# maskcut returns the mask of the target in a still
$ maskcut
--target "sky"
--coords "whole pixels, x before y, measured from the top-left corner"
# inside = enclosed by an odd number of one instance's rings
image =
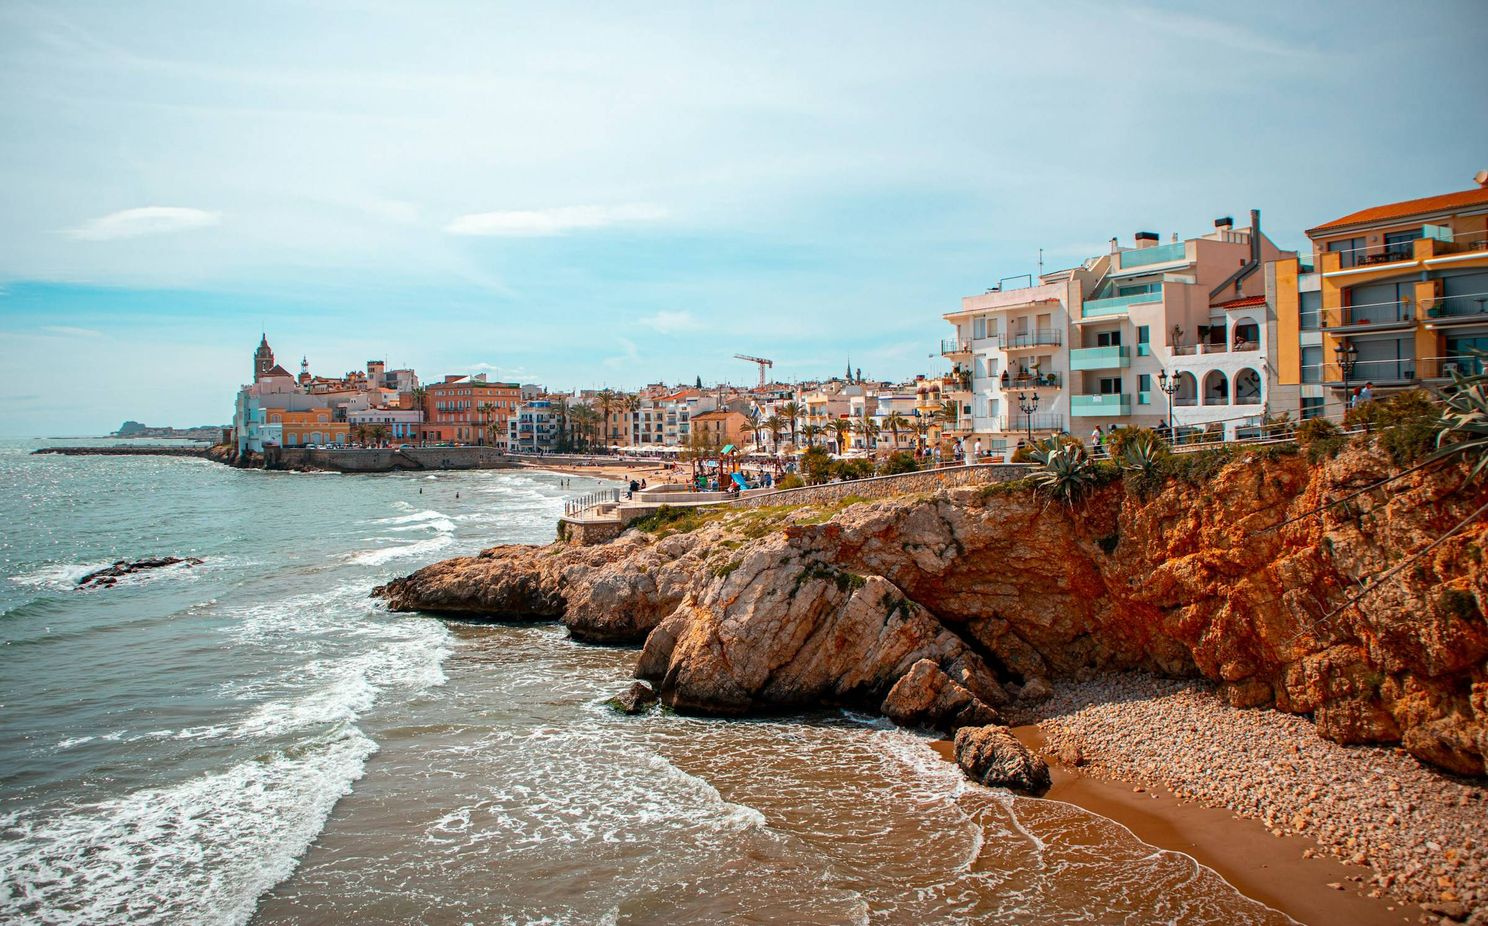
[[[286,367],[336,375],[381,358],[430,378],[467,372],[567,389],[683,381],[752,383],[758,371],[734,353],[769,357],[784,381],[840,374],[850,362],[874,379],[940,372],[941,315],[1007,276],[1073,265],[1140,230],[1201,235],[1217,217],[1261,209],[1263,228],[1284,248],[1304,244],[1302,229],[1369,205],[1465,188],[1488,162],[1488,2],[1024,3],[706,3],[76,2],[0,0],[0,363],[7,386],[0,435],[105,434],[127,418],[174,426],[226,422],[262,331]]]

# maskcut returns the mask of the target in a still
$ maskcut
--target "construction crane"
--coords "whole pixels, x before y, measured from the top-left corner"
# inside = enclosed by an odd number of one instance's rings
[[[759,365],[759,387],[762,389],[766,384],[766,369],[773,366],[773,361],[768,359],[740,354],[734,354],[735,359],[739,359],[755,363]]]

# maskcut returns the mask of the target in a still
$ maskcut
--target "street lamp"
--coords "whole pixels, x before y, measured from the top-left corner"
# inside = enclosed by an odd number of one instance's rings
[[[1349,381],[1356,367],[1358,355],[1358,347],[1351,342],[1341,342],[1335,349],[1335,359],[1341,371],[1344,395],[1343,402],[1346,411],[1350,404]]]
[[[1164,392],[1167,397],[1168,411],[1168,434],[1170,442],[1174,442],[1176,437],[1174,432],[1173,411],[1173,397],[1179,388],[1179,375],[1175,374],[1171,376],[1164,370],[1159,373],[1158,382],[1160,390]]]
[[[1029,446],[1033,443],[1031,414],[1037,410],[1038,404],[1038,396],[1036,392],[1025,393],[1020,391],[1017,396],[1019,410],[1024,415],[1027,426],[1028,440]]]

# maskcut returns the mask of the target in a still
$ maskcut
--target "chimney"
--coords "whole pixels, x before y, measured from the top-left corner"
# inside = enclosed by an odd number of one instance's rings
[[[1156,232],[1140,231],[1135,234],[1135,248],[1142,249],[1156,246],[1159,240],[1159,236]]]
[[[1115,236],[1110,239],[1110,253],[1115,254],[1119,249],[1118,239]]]
[[[1215,229],[1222,232],[1230,231],[1233,227],[1234,221],[1232,217],[1226,216],[1225,217],[1217,218],[1214,222]]]

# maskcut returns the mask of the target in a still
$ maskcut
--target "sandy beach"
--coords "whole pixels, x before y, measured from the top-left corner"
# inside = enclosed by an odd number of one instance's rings
[[[1054,785],[1046,798],[1066,801],[1120,822],[1149,844],[1188,854],[1219,873],[1242,892],[1305,923],[1488,922],[1488,821],[1488,788],[1428,769],[1396,749],[1343,746],[1318,738],[1309,719],[1266,710],[1231,709],[1204,684],[1122,675],[1056,685],[1053,698],[1012,717],[1021,740],[1049,757]]]
[[[521,468],[571,475],[589,476],[595,478],[625,481],[632,479],[645,479],[652,483],[667,481],[668,477],[676,479],[681,470],[667,470],[664,464],[657,462],[611,462],[599,457],[592,461],[568,458],[560,460],[520,460],[515,464]]]

